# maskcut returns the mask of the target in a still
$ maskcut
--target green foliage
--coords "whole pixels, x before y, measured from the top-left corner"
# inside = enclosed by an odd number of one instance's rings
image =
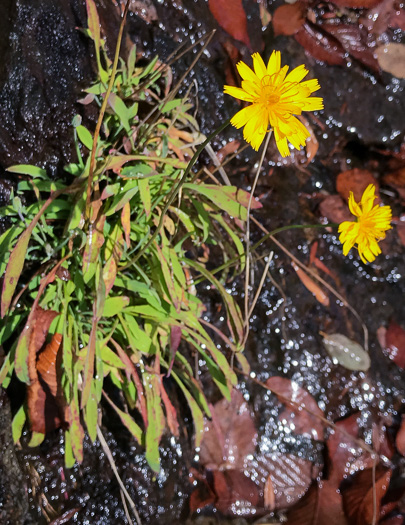
[[[136,65],[136,51],[133,47],[126,63],[120,62],[97,144],[94,178],[89,196],[86,189],[94,137],[77,116],[73,121],[78,161],[66,167],[65,182],[50,180],[45,170],[28,165],[12,166],[8,170],[20,174],[21,180],[9,206],[0,210],[11,226],[0,238],[0,273],[4,280],[1,298],[1,314],[4,323],[0,330],[0,342],[9,352],[0,371],[0,381],[6,388],[14,369],[19,379],[28,385],[33,383],[33,370],[36,366],[35,323],[40,308],[58,313],[48,332],[62,335],[59,385],[66,410],[65,459],[67,467],[83,458],[84,424],[92,440],[96,438],[102,398],[109,403],[134,438],[146,447],[146,456],[153,470],[159,471],[159,443],[166,425],[176,433],[176,413],[164,389],[161,375],[169,371],[189,405],[194,422],[197,446],[203,433],[203,413],[209,414],[208,403],[188,361],[193,354],[200,354],[220,392],[229,398],[236,377],[226,357],[216,346],[201,319],[204,308],[193,282],[197,276],[206,279],[223,300],[228,317],[229,334],[222,334],[233,352],[242,351],[243,325],[238,306],[223,285],[227,273],[212,275],[200,254],[210,246],[218,246],[223,259],[221,263],[238,258],[243,269],[243,250],[239,225],[246,217],[249,195],[236,188],[206,184],[192,172],[186,177],[171,204],[167,206],[194,152],[194,145],[204,141],[195,120],[188,112],[192,107],[187,100],[164,97],[170,89],[164,67],[156,59],[144,67]],[[111,66],[100,37],[97,13],[92,2],[88,0],[89,34],[95,42],[99,79],[88,91],[93,104],[101,105],[111,74]],[[18,439],[25,421],[35,417],[25,405],[15,415],[12,434]],[[103,386],[108,377],[120,393],[121,407],[109,398]],[[31,443],[36,446],[43,438],[42,432],[33,432]]]

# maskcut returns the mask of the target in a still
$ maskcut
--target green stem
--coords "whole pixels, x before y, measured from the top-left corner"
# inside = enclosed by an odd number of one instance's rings
[[[250,248],[250,251],[254,251],[264,242],[269,238],[281,232],[293,229],[321,228],[333,227],[337,227],[340,225],[337,223],[329,223],[327,224],[301,225],[289,225],[278,228],[270,232],[265,235],[256,243]],[[213,275],[225,269],[226,269],[240,261],[241,257],[237,256],[218,267],[210,272]],[[200,277],[193,282],[194,285],[198,285],[206,279],[204,277]]]
[[[228,119],[212,133],[207,138],[197,149],[187,166],[182,176],[177,183],[172,189],[168,196],[164,207],[162,211],[158,225],[149,240],[132,260],[123,268],[121,270],[125,269],[129,266],[137,262],[139,259],[151,245],[158,235],[163,225],[164,219],[167,212],[186,180],[191,170],[204,148],[220,133],[230,124],[230,119]]]
[[[91,213],[89,206],[90,205],[94,174],[96,159],[97,143],[101,128],[105,111],[107,106],[109,97],[111,93],[114,84],[118,63],[124,27],[129,7],[130,0],[127,1],[120,25],[113,65],[109,82],[100,111],[94,134],[89,169],[89,174],[87,184],[86,209],[87,218],[90,219]]]

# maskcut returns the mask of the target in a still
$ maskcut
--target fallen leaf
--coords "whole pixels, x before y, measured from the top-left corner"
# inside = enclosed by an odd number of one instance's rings
[[[394,188],[399,194],[402,199],[405,199],[405,168],[401,168],[385,175],[383,178],[384,183]]]
[[[328,480],[334,483],[337,489],[342,479],[350,473],[350,467],[354,460],[362,456],[364,451],[356,444],[359,432],[358,418],[361,415],[357,412],[335,423],[335,428],[328,438],[327,444],[329,467],[329,473]]]
[[[350,212],[347,205],[339,195],[329,195],[323,199],[319,206],[319,210],[321,215],[327,218],[330,222],[341,223],[345,221],[353,221],[353,216]]]
[[[405,456],[405,415],[402,415],[402,418],[401,425],[396,437],[396,447],[398,451],[401,455]]]
[[[375,51],[379,65],[385,71],[398,78],[405,78],[405,45],[398,43],[391,42],[379,47]]]
[[[334,0],[334,3],[339,6],[343,7],[356,8],[365,8],[369,9],[375,6],[381,2],[381,0]]]
[[[275,36],[282,35],[293,35],[299,30],[305,21],[304,14],[304,7],[299,1],[292,4],[283,4],[276,9],[274,13],[272,22]]]
[[[294,37],[301,46],[316,59],[327,63],[331,65],[341,65],[345,64],[345,50],[339,41],[330,34],[311,22],[307,20],[302,26],[294,35]]]
[[[223,514],[227,516],[244,515],[242,516],[257,515],[257,508],[263,508],[263,500],[260,494],[259,487],[248,477],[241,470],[228,470],[222,471],[216,470],[212,472],[213,479],[212,488],[217,498],[214,506]]]
[[[231,396],[231,401],[223,399],[216,403],[211,409],[212,415],[212,421],[206,421],[205,430],[201,444],[200,455],[200,462],[207,468],[214,470],[220,468],[243,469],[246,456],[255,452],[257,433],[254,422],[248,403],[244,400],[243,396],[239,391],[234,389]]]
[[[375,491],[376,503],[376,516],[378,521],[380,517],[381,501],[387,492],[392,472],[382,467],[377,467],[375,477],[375,485],[373,488],[373,469],[369,468],[355,473],[348,482],[350,484],[348,488],[342,487],[341,490],[344,510],[349,521],[350,525],[372,525],[373,521],[373,490]]]
[[[284,418],[289,426],[294,425],[293,433],[302,435],[318,441],[324,441],[324,425],[322,421],[323,413],[314,398],[303,388],[293,381],[286,378],[276,376],[270,378],[266,381],[266,385],[279,399],[282,403],[286,404],[286,408],[279,414],[278,418],[281,422]]]
[[[279,453],[275,453],[265,456],[260,456],[256,459],[257,471],[253,470],[251,476],[254,474],[254,479],[265,479],[264,490],[267,490],[266,500],[269,505],[273,505],[273,508],[278,510],[290,508],[298,502],[306,492],[313,481],[319,473],[319,469],[310,461],[299,457],[293,454]],[[269,494],[271,489],[273,489],[273,495]]]
[[[303,270],[293,262],[291,263],[299,278],[304,285],[314,296],[323,306],[328,307],[330,303],[328,296],[316,282]]]
[[[291,509],[287,514],[287,525],[348,525],[344,514],[342,500],[340,493],[334,483],[327,481],[322,481],[318,484],[313,484],[300,502]]]
[[[342,334],[337,333],[333,334],[324,334],[323,344],[330,355],[335,364],[339,364],[350,370],[357,371],[365,371],[369,369],[370,365],[370,358],[368,353],[357,342],[353,341]]]
[[[373,71],[379,72],[380,70],[379,64],[374,55],[373,50],[368,44],[369,35],[367,31],[357,23],[355,24],[326,24],[322,27],[336,38],[341,44],[344,49],[354,58]]]
[[[391,360],[394,361],[397,366],[402,369],[405,369],[405,330],[399,325],[393,321],[392,321],[388,327],[385,336],[385,350]]]
[[[338,176],[336,182],[336,188],[338,192],[347,203],[351,191],[353,194],[356,202],[360,202],[362,195],[369,184],[374,184],[376,187],[376,194],[379,198],[379,185],[371,173],[367,170],[355,168],[354,169],[342,172]],[[377,204],[379,200],[376,199]]]
[[[208,6],[210,11],[220,26],[230,35],[236,40],[243,42],[250,50],[251,48],[250,39],[247,30],[247,22],[246,13],[243,7],[242,0],[208,0]]]

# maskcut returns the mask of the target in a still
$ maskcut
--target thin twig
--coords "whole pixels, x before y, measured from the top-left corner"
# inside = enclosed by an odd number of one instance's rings
[[[98,425],[97,426],[97,435],[104,452],[108,460],[121,489],[125,496],[136,519],[137,525],[142,525],[138,512],[134,503],[125,487],[119,474],[116,467],[112,454],[104,437]]]

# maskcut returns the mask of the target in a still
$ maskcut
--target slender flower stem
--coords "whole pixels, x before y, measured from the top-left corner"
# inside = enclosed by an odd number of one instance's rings
[[[254,180],[249,199],[247,211],[247,215],[245,239],[246,248],[245,251],[245,263],[246,267],[245,272],[245,289],[244,291],[245,295],[244,300],[245,322],[246,333],[245,338],[246,340],[249,329],[249,283],[250,261],[250,214],[252,201],[260,172],[272,133],[272,128],[268,133],[266,139]]]
[[[249,248],[250,252],[254,251],[264,242],[268,239],[281,232],[294,229],[305,229],[318,228],[337,227],[340,225],[337,223],[329,223],[325,224],[299,225],[289,225],[278,228],[267,233],[257,242]],[[211,274],[215,274],[236,264],[241,261],[241,256],[237,256],[229,260],[225,263],[210,271]],[[194,280],[193,284],[196,286],[205,280],[204,276]]]

